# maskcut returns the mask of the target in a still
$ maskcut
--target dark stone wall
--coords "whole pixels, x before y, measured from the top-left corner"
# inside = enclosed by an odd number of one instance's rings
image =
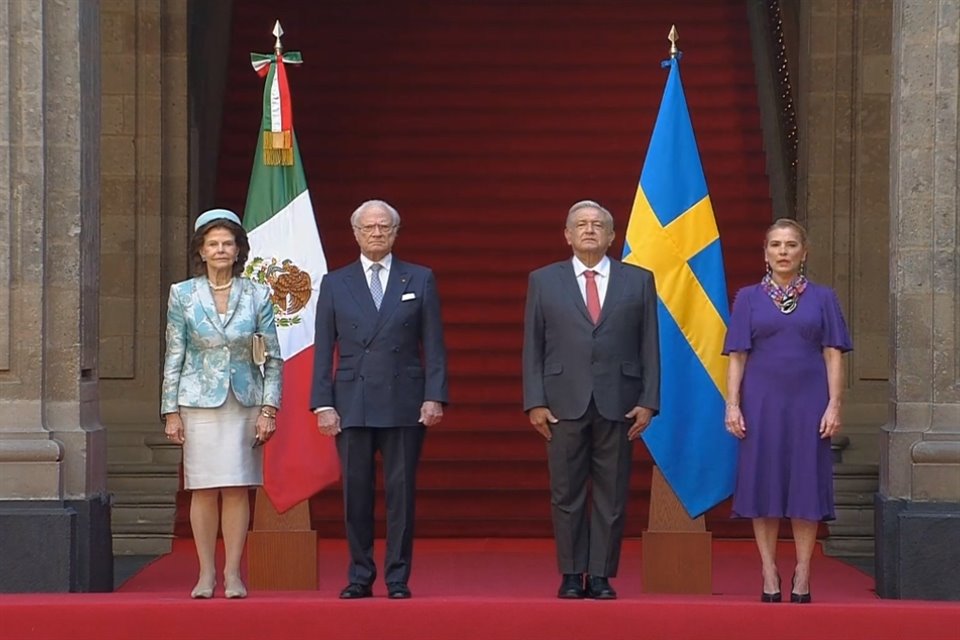
[[[920,502],[888,498],[876,493],[875,502],[875,549],[876,591],[883,598],[935,600],[960,600],[960,533],[960,503]]]
[[[0,501],[0,593],[31,592],[64,592],[113,591],[113,564],[110,528],[110,505],[108,496],[95,496],[87,499],[64,501]]]

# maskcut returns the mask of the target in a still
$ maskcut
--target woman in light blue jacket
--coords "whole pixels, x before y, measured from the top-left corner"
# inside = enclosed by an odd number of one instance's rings
[[[235,213],[224,209],[208,210],[197,219],[191,247],[195,278],[171,285],[167,311],[166,344],[161,403],[167,438],[183,446],[184,487],[191,492],[190,520],[200,565],[199,579],[190,596],[194,598],[211,598],[216,584],[215,551],[218,527],[222,528],[225,550],[224,587],[227,598],[244,598],[247,592],[240,575],[240,563],[249,522],[249,487],[262,484],[262,450],[258,446],[269,440],[275,430],[275,415],[280,404],[282,364],[269,288],[240,277],[249,252],[248,238]],[[256,361],[255,336],[262,337],[265,355],[261,366]],[[222,498],[222,513],[218,519],[218,497]]]

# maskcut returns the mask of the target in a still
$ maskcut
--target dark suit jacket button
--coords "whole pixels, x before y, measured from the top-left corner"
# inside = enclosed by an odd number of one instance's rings
[[[365,349],[365,353],[370,353],[370,349]]]

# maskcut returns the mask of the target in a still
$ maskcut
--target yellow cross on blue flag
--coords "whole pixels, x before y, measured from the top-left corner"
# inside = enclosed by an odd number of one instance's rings
[[[656,275],[661,356],[661,411],[642,436],[656,464],[690,516],[695,518],[731,495],[734,489],[737,444],[724,428],[727,357],[721,355],[728,319],[728,303],[720,239],[681,80],[678,56],[662,63],[670,69],[629,220],[623,255],[624,262],[647,268]]]

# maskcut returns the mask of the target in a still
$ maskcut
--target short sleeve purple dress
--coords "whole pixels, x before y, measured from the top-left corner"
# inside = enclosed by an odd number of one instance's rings
[[[851,350],[851,343],[836,295],[830,288],[809,282],[792,314],[783,314],[759,284],[742,288],[735,298],[723,353],[748,352],[741,388],[741,407],[747,435],[740,443],[736,485],[733,501],[733,517],[784,517],[817,521],[834,519],[833,480],[830,439],[820,439],[818,426],[829,399],[827,373],[822,351],[824,347],[833,347],[845,352]]]

